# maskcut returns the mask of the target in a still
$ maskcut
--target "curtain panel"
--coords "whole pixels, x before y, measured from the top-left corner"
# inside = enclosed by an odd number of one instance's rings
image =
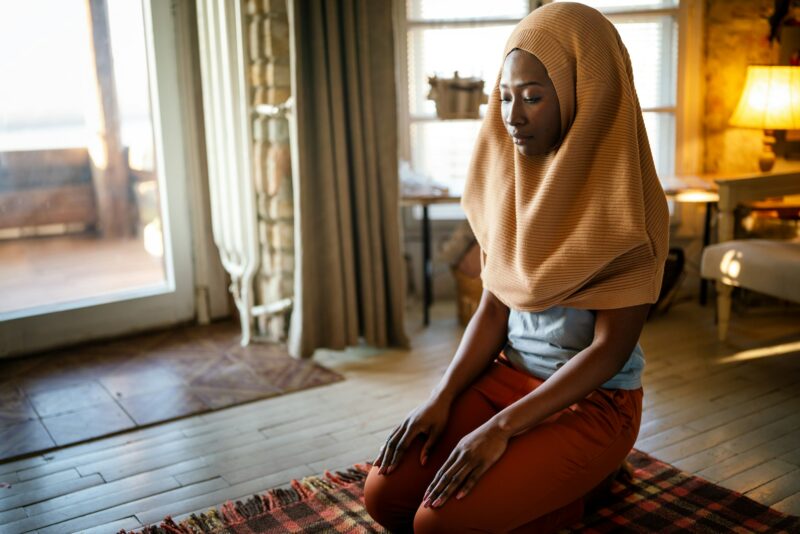
[[[408,346],[404,325],[405,275],[401,249],[397,141],[397,109],[392,9],[390,0],[291,0],[292,69],[295,107],[293,150],[296,243],[295,306],[290,325],[289,350],[295,357],[310,357],[317,348],[339,350],[359,344],[361,337],[371,347]]]

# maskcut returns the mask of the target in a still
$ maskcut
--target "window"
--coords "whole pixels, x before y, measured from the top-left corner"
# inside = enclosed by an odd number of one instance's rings
[[[462,192],[472,150],[480,125],[480,120],[440,120],[436,118],[434,102],[426,99],[428,92],[428,75],[451,76],[457,70],[460,76],[478,76],[485,80],[485,92],[490,92],[502,64],[502,53],[506,40],[514,26],[539,3],[534,0],[492,0],[490,11],[485,0],[406,0],[403,34],[405,41],[406,61],[401,80],[407,87],[401,93],[401,105],[407,109],[401,142],[401,157],[408,159],[415,170],[449,187],[450,191],[457,194]],[[659,176],[673,175],[675,166],[677,61],[678,41],[678,0],[586,0],[585,3],[603,12],[615,25],[631,56],[636,87]],[[431,210],[431,218],[451,218],[459,216],[459,207],[435,206]]]
[[[674,174],[676,137],[675,132],[678,45],[678,0],[585,0],[581,2],[591,6],[602,12],[613,22],[628,50],[634,70],[634,80],[648,135],[656,168],[660,177]]]
[[[410,161],[415,170],[449,187],[451,193],[461,194],[470,158],[481,120],[440,120],[436,118],[434,102],[426,99],[429,89],[428,77],[434,75],[452,77],[456,70],[461,77],[475,76],[485,80],[485,91],[489,93],[502,64],[504,45],[514,26],[536,6],[537,2],[526,0],[494,0],[489,4],[484,0],[406,0],[405,11],[406,67],[407,87],[404,93],[407,117],[405,146],[401,146],[401,156]],[[450,206],[437,206],[435,211],[454,211]]]

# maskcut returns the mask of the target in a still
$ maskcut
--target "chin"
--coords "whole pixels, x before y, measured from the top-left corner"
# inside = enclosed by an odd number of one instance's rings
[[[526,156],[543,156],[555,151],[557,148],[556,146],[550,147],[543,147],[540,145],[535,146],[525,145],[515,145],[519,153]]]
[[[520,154],[527,156],[532,156],[541,155],[546,153],[542,151],[532,147],[524,146],[517,146],[516,148]]]

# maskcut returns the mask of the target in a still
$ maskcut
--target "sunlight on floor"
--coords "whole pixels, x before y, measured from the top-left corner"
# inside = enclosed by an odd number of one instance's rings
[[[723,364],[776,356],[784,355],[795,352],[800,352],[800,341],[797,341],[789,343],[781,344],[768,347],[763,347],[739,352],[730,356],[718,360],[716,363]]]

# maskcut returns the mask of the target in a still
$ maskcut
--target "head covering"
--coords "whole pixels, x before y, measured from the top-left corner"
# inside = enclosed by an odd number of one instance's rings
[[[536,9],[516,26],[506,45],[504,56],[517,47],[539,58],[553,82],[559,100],[562,134],[559,146],[547,155],[527,156],[518,153],[501,117],[498,75],[472,158],[461,203],[482,251],[482,285],[510,308],[525,311],[541,311],[557,305],[585,309],[612,309],[657,301],[668,248],[669,217],[665,196],[655,169],[634,84],[629,56],[613,25],[595,9],[576,3],[553,3]]]

